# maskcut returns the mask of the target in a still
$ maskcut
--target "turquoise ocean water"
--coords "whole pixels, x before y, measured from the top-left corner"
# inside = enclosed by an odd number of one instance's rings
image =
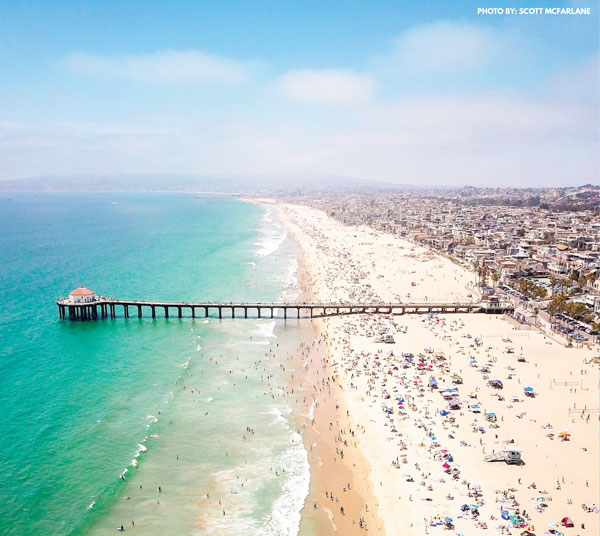
[[[80,284],[111,297],[172,300],[294,300],[297,251],[264,209],[232,199],[203,199],[183,194],[4,194],[0,200],[0,430],[0,523],[2,534],[113,534],[118,526],[144,534],[296,534],[309,479],[307,457],[294,423],[294,401],[285,394],[283,367],[290,368],[286,358],[309,333],[302,323],[252,319],[116,319],[82,323],[59,320],[55,300]]]

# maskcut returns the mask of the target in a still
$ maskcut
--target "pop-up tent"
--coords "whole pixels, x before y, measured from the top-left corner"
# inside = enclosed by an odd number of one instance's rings
[[[561,521],[561,525],[568,528],[573,528],[574,526],[574,524],[571,518],[568,517],[564,517]]]

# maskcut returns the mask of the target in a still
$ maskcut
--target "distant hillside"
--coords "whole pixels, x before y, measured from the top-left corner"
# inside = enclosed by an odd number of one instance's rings
[[[32,177],[15,180],[0,181],[0,191],[70,192],[133,191],[169,191],[239,193],[290,193],[309,190],[350,189],[407,189],[416,187],[409,185],[402,185],[344,177],[320,176],[300,176],[294,177],[272,176],[229,176],[165,175],[154,174],[150,175],[87,175],[63,177],[55,176]]]

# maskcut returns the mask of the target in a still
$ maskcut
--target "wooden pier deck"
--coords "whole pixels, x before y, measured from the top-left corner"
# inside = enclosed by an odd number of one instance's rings
[[[485,302],[469,303],[288,303],[266,302],[247,303],[241,302],[180,302],[125,300],[98,297],[92,302],[75,302],[68,298],[57,300],[60,319],[89,320],[121,316],[129,319],[131,312],[139,318],[146,316],[153,318],[160,316],[167,318],[174,316],[178,318],[189,317],[193,318],[214,316],[218,318],[248,318],[249,314],[255,318],[317,318],[342,315],[359,314],[389,314],[393,315],[437,313],[441,314],[454,313],[476,313],[499,314],[513,311],[514,307],[510,304]]]

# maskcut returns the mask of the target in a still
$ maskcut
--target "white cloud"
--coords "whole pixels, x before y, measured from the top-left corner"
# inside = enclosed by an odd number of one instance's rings
[[[500,57],[508,57],[513,47],[509,36],[490,26],[456,21],[439,21],[417,26],[408,30],[397,39],[390,55],[378,58],[374,63],[380,69],[418,75],[450,74],[467,72],[485,67]]]
[[[208,54],[197,50],[187,51],[165,51],[152,54],[108,56],[91,54],[86,52],[75,52],[70,54],[65,58],[64,63],[68,69],[74,72],[88,76],[111,78],[148,83],[175,84],[185,83],[192,84],[215,83],[238,84],[246,80],[256,64],[236,60]]]
[[[357,73],[351,70],[343,69],[330,69],[316,70],[303,69],[288,71],[278,79],[277,85],[281,93],[287,98],[294,101],[335,106],[346,106],[366,102],[371,99],[374,87],[373,78],[369,75]]]

